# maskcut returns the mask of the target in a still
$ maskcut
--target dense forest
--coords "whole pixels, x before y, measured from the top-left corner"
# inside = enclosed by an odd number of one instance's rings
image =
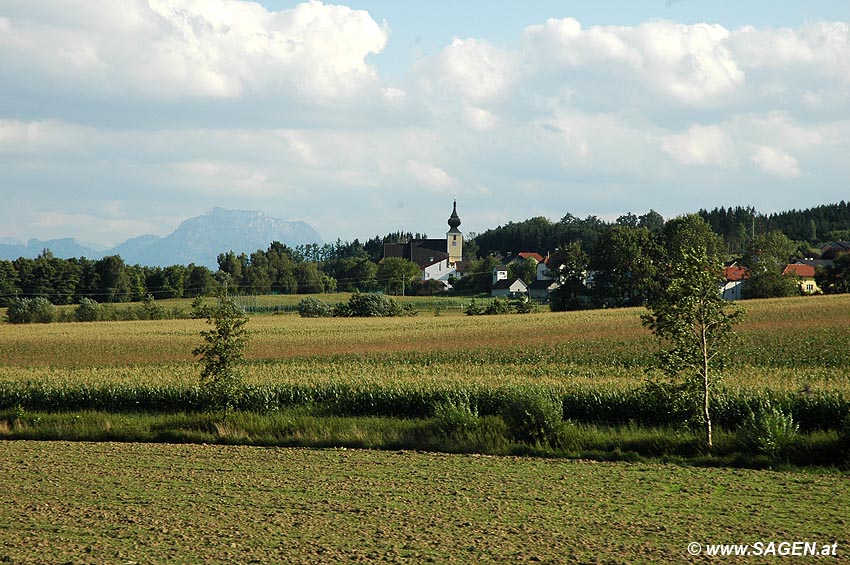
[[[432,292],[438,290],[418,280],[418,270],[400,260],[381,261],[384,243],[426,238],[425,234],[397,232],[360,241],[290,247],[273,241],[266,250],[237,254],[231,251],[219,254],[217,271],[192,264],[161,268],[127,264],[117,255],[95,260],[83,258],[59,259],[46,249],[36,259],[20,258],[13,261],[0,261],[0,307],[18,298],[44,298],[55,304],[77,304],[84,298],[107,303],[209,295],[223,287],[233,293],[256,294],[274,293],[287,294],[343,291]],[[468,276],[457,282],[456,289],[482,293],[489,291],[490,273],[498,260],[494,255],[532,251],[545,255],[549,253],[597,273],[596,305],[637,305],[643,300],[642,284],[654,275],[650,252],[663,237],[666,220],[654,210],[642,215],[626,214],[609,223],[592,215],[583,219],[567,214],[555,222],[541,216],[507,224],[474,236],[464,245]],[[760,296],[794,293],[794,285],[781,280],[781,269],[791,258],[819,257],[821,243],[850,239],[850,204],[843,202],[804,210],[764,215],[751,208],[719,208],[697,212],[719,238],[727,259],[735,259],[748,268],[766,271]],[[820,273],[825,291],[848,292],[850,284],[841,273]],[[534,267],[515,265],[515,274],[533,278]]]
[[[838,240],[850,240],[850,203],[843,201],[837,204],[824,205],[800,211],[795,210],[767,215],[759,213],[752,207],[716,208],[710,211],[702,210],[698,212],[723,239],[729,254],[742,254],[754,235],[780,231],[790,239],[808,247],[818,247],[820,243]],[[532,218],[521,222],[511,222],[477,235],[476,240],[481,254],[529,251],[550,251],[575,241],[581,241],[586,251],[590,251],[604,232],[613,225],[621,225],[631,227],[644,227],[655,232],[663,226],[664,220],[657,212],[651,211],[643,216],[628,214],[619,217],[613,222],[606,222],[594,216],[581,219],[569,214],[555,222],[543,217]]]
[[[754,235],[777,231],[784,233],[787,237],[802,244],[813,246],[824,242],[850,239],[850,204],[843,201],[837,204],[825,205],[800,211],[795,210],[767,215],[757,213],[752,207],[716,208],[710,211],[700,210],[699,214],[706,220],[715,232],[722,236],[730,253],[742,253],[747,243]]]

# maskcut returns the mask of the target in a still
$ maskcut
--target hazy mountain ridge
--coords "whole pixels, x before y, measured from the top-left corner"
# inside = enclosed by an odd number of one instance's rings
[[[66,238],[44,241],[32,239],[26,244],[5,243],[0,245],[0,259],[12,260],[22,257],[36,258],[44,249],[49,249],[55,256],[61,258],[84,257],[95,259],[110,255],[120,255],[127,264],[138,264],[150,266],[187,265],[191,263],[217,269],[217,254],[232,250],[237,253],[250,253],[259,249],[265,250],[272,241],[278,241],[292,247],[312,243],[323,243],[320,235],[307,223],[300,221],[287,221],[269,216],[256,210],[228,210],[221,208],[215,208],[206,214],[183,221],[174,232],[164,237],[149,235],[134,237],[110,249],[101,251],[82,245],[72,238]]]

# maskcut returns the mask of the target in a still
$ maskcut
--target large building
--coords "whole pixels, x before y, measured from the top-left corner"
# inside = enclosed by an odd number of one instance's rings
[[[449,287],[448,279],[452,276],[459,277],[458,267],[462,260],[463,252],[463,235],[458,228],[462,224],[456,210],[456,200],[453,205],[453,210],[448,220],[449,230],[446,234],[445,239],[412,239],[403,243],[385,243],[383,258],[397,257],[407,259],[417,264],[422,272],[422,280],[437,280]]]

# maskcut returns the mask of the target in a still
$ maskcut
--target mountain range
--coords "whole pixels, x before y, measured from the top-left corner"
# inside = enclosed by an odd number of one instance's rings
[[[120,255],[125,263],[152,266],[186,265],[193,263],[217,270],[217,254],[229,251],[249,254],[259,249],[265,250],[271,242],[278,241],[290,247],[299,245],[323,242],[317,231],[303,221],[287,221],[269,216],[259,211],[235,210],[214,208],[206,214],[183,221],[175,231],[164,237],[146,235],[132,238],[110,249],[99,248],[79,242],[72,238],[66,238],[44,241],[31,239],[26,244],[7,239],[0,240],[0,259],[12,260],[22,257],[35,258],[47,248],[57,258],[87,257],[92,260],[112,255]]]

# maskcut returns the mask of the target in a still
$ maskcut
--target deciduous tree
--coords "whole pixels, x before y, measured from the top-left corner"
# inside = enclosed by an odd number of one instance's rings
[[[733,335],[733,326],[743,317],[743,310],[723,300],[718,290],[723,265],[717,252],[719,245],[718,238],[699,215],[689,215],[669,222],[666,229],[668,263],[664,274],[665,282],[649,301],[647,314],[643,316],[643,323],[668,345],[659,354],[660,367],[673,381],[683,381],[684,389],[699,399],[707,447],[712,447],[711,395],[721,375],[719,371]]]
[[[550,308],[554,311],[575,310],[583,307],[582,298],[587,290],[584,283],[589,263],[589,257],[584,251],[580,241],[576,241],[558,250],[550,256],[548,264],[550,276],[559,283],[559,287],[551,292],[550,299]]]
[[[419,267],[410,260],[397,257],[390,257],[382,260],[378,267],[377,278],[378,282],[385,287],[387,294],[404,294],[411,286],[414,281],[419,279],[421,275]]]
[[[756,235],[751,242],[744,255],[742,261],[749,271],[749,278],[744,288],[744,298],[765,298],[799,295],[799,285],[793,277],[786,277],[782,275],[783,270],[795,249],[794,243],[780,231],[773,231]]]
[[[193,350],[193,354],[198,356],[202,369],[200,377],[201,389],[209,400],[209,409],[222,409],[227,413],[234,407],[243,378],[240,367],[243,361],[243,351],[248,341],[248,333],[245,326],[248,320],[241,308],[229,296],[221,295],[218,306],[207,311],[208,317],[207,321],[213,328],[200,333],[204,343]]]

